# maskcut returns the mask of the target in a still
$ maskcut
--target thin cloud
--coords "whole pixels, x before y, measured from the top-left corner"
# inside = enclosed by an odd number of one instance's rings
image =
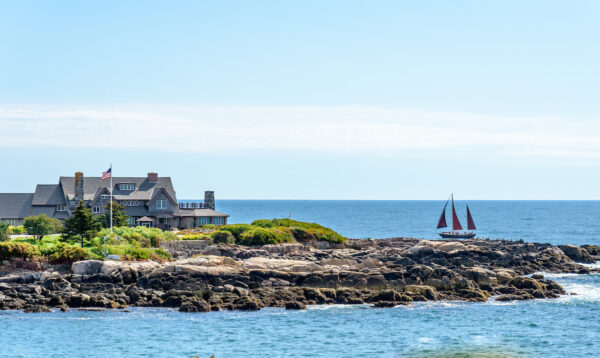
[[[493,149],[508,155],[595,158],[600,156],[600,125],[596,123],[544,117],[512,117],[492,116],[463,113],[445,113],[387,108],[355,106],[332,107],[288,106],[215,106],[210,107],[154,106],[137,105],[114,108],[72,108],[45,106],[0,106],[0,147],[124,148],[195,152],[217,152],[260,149],[274,150],[283,149],[350,152],[357,151],[396,151],[425,149],[450,150],[454,148],[479,149]]]

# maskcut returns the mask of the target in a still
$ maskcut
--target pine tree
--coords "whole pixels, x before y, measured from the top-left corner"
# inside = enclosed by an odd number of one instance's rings
[[[128,223],[129,216],[126,215],[125,208],[121,205],[113,201],[112,206],[112,217],[113,227],[128,226],[129,222]],[[106,228],[110,227],[110,213],[111,207],[109,201],[104,207],[104,215],[100,219],[102,226]]]
[[[95,217],[91,211],[85,207],[83,201],[80,201],[80,203],[72,213],[71,217],[65,220],[62,237],[66,240],[71,240],[79,237],[81,241],[81,246],[83,249],[84,243],[84,239],[86,238],[90,239],[96,235],[101,226],[100,222]]]

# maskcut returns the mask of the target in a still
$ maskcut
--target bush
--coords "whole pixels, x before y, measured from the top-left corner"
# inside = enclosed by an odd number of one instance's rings
[[[211,239],[209,238],[211,237],[206,234],[195,233],[191,234],[187,234],[180,237],[178,237],[182,240],[204,240]]]
[[[57,219],[51,218],[44,214],[37,216],[29,216],[23,220],[23,226],[29,235],[34,236],[40,242],[44,236],[47,235],[60,232],[62,228],[62,222]]]
[[[236,240],[236,239],[232,234],[230,231],[226,231],[222,230],[224,231],[217,231],[212,233],[211,236],[212,242],[216,244],[235,244]]]
[[[282,227],[289,228],[297,241],[304,242],[313,240],[326,241],[333,243],[343,243],[348,239],[333,230],[318,224],[299,221],[288,219],[273,219],[271,220],[265,219],[253,221],[252,225],[259,226],[266,228],[271,228]]]
[[[42,248],[41,253],[50,263],[59,264],[71,263],[73,262],[87,259],[90,256],[87,250],[77,246],[60,243],[48,248]]]
[[[5,260],[9,260],[15,258],[30,259],[40,255],[40,251],[34,246],[28,243],[18,242],[0,242],[0,259]]]
[[[222,231],[226,231],[230,232],[238,241],[241,237],[241,234],[253,228],[253,226],[248,224],[229,224],[231,225],[227,225],[220,227],[221,232]]]
[[[294,242],[290,232],[281,230],[269,229],[264,228],[260,227],[256,227],[241,234],[240,240],[238,242],[239,244],[244,245],[251,246],[271,244],[276,244],[290,242]]]
[[[296,241],[304,243],[304,242],[308,242],[315,241],[317,240],[315,236],[313,233],[304,228],[292,227],[290,229],[293,236]]]
[[[14,235],[21,235],[26,233],[26,231],[24,227],[22,226],[10,226],[9,229],[9,234]]]
[[[9,225],[5,223],[1,222],[0,223],[0,241],[7,241],[11,238],[10,237]]]
[[[163,231],[157,228],[150,228],[139,226],[137,227],[119,227],[113,228],[113,235],[110,234],[110,229],[103,229],[95,236],[101,238],[108,237],[107,243],[115,245],[116,243],[121,244],[125,243],[145,247],[158,247],[161,241],[172,241],[178,239],[177,235],[169,231]]]
[[[205,224],[201,226],[201,228],[206,229],[216,229],[217,227],[217,225],[213,224]]]
[[[113,254],[121,256],[122,259],[131,261],[138,260],[152,260],[162,262],[172,260],[172,256],[167,252],[161,249],[153,248],[146,248],[130,245],[106,245],[108,254]],[[92,250],[93,254],[103,256],[104,252],[104,247],[97,247]]]

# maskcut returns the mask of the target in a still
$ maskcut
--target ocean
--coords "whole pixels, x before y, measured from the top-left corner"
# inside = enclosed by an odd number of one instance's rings
[[[375,238],[408,237],[434,239],[439,238],[435,229],[444,205],[445,201],[375,201],[255,200],[221,200],[216,202],[216,210],[230,214],[229,223],[249,223],[258,218],[287,218],[318,223],[329,227],[350,238]],[[600,201],[455,201],[457,214],[463,226],[466,227],[466,205],[468,204],[476,225],[478,238],[500,238],[557,244],[600,244]],[[448,207],[446,221],[451,222],[451,213]]]
[[[270,308],[255,312],[218,312],[188,314],[169,309],[132,308],[128,311],[33,313],[0,311],[0,357],[211,357],[398,357],[587,357],[600,356],[600,275],[546,274],[573,294],[556,299],[521,302],[490,302],[482,303],[442,302],[419,303],[390,309],[369,308],[365,305],[343,306],[312,306],[304,312]],[[435,227],[444,203],[436,201],[291,201],[219,200],[217,210],[229,213],[231,223],[246,223],[258,218],[288,217],[320,223],[352,238],[381,238],[402,236],[436,238]],[[518,239],[556,244],[599,244],[600,201],[469,201],[479,237]],[[456,203],[460,219],[464,221],[464,201]]]

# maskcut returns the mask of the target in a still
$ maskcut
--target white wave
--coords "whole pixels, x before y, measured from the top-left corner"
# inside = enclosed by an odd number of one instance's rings
[[[597,261],[597,262],[590,264],[581,264],[581,265],[586,267],[592,269],[600,268],[600,261]]]

